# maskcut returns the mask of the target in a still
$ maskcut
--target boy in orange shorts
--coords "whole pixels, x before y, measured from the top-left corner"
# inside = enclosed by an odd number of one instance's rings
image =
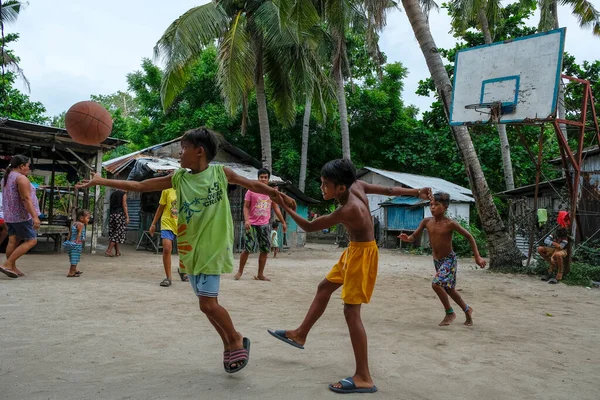
[[[301,325],[293,330],[267,330],[271,335],[297,348],[303,349],[308,333],[326,309],[332,293],[342,287],[341,296],[344,302],[344,312],[355,356],[356,368],[354,375],[329,386],[330,390],[340,393],[372,393],[377,391],[369,372],[367,348],[367,337],[360,315],[361,305],[370,301],[376,280],[378,264],[378,248],[374,239],[374,230],[366,194],[379,194],[391,196],[410,195],[428,199],[431,195],[431,189],[412,189],[397,187],[384,187],[356,180],[356,170],[351,161],[346,159],[332,160],[321,169],[321,190],[325,200],[335,199],[341,204],[333,213],[317,218],[310,222],[304,219],[283,203],[285,209],[301,228],[307,232],[323,230],[340,223],[344,224],[349,233],[351,241],[337,263],[319,285],[312,303]]]

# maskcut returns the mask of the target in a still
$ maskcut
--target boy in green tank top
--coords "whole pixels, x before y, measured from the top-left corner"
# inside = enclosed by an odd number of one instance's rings
[[[104,179],[99,175],[93,174],[92,179],[84,181],[76,186],[80,188],[98,185],[139,192],[160,191],[173,187],[177,193],[178,205],[178,249],[180,260],[180,267],[188,276],[193,289],[199,300],[200,310],[205,314],[220,336],[224,345],[223,364],[226,372],[233,373],[243,369],[248,363],[249,358],[250,340],[242,336],[235,328],[228,312],[217,300],[221,274],[231,273],[233,269],[233,245],[234,239],[233,224],[227,192],[227,184],[236,184],[254,192],[269,195],[275,202],[282,198],[290,207],[295,208],[295,201],[266,185],[240,176],[230,169],[221,165],[209,165],[217,153],[219,140],[218,135],[202,127],[185,132],[181,140],[180,169],[172,175],[150,179],[140,182]]]

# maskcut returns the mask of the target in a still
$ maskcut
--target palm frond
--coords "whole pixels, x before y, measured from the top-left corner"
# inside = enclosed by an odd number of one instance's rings
[[[235,114],[238,110],[243,101],[244,97],[249,93],[253,85],[253,77],[255,69],[255,55],[256,50],[252,45],[250,36],[247,30],[247,21],[245,15],[239,10],[232,20],[229,28],[220,42],[218,58],[219,63],[218,82],[228,110],[231,115]]]
[[[24,9],[28,3],[24,3],[19,1],[13,0],[5,1],[1,3],[0,10],[0,21],[2,24],[13,23],[17,21],[20,11]]]
[[[0,63],[7,71],[16,75],[23,81],[28,92],[30,92],[30,82],[26,77],[23,70],[20,67],[18,63],[19,60],[15,57],[9,52],[2,48],[0,56],[1,58]]]
[[[555,0],[544,0],[539,2],[540,18],[538,26],[538,30],[542,32],[548,31],[553,29],[555,24],[555,17],[552,8],[552,2]]]
[[[439,11],[440,7],[439,6],[435,1],[431,0],[420,0],[421,8],[427,20],[428,20],[430,12],[433,10]]]
[[[287,57],[283,52],[278,49],[265,49],[264,58],[264,73],[267,78],[265,82],[272,99],[271,103],[278,119],[285,125],[290,125],[295,121],[296,111],[295,107],[296,105],[292,81],[287,67],[289,63],[284,61]]]
[[[202,6],[196,7],[189,10],[171,24],[167,29],[154,47],[154,53],[155,59],[161,59],[165,64],[165,73],[161,87],[161,99],[166,110],[185,85],[187,75],[185,71],[199,56],[204,47],[222,36],[227,27],[228,18],[221,6],[211,2]]]
[[[585,28],[591,28],[595,36],[600,36],[600,12],[596,9],[592,3],[586,0],[560,0],[560,4],[571,6],[573,15],[577,17],[580,27]]]

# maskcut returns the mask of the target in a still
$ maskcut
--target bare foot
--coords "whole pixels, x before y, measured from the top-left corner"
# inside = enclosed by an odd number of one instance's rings
[[[234,277],[235,280],[239,280],[242,276],[242,273],[239,272],[235,274]]]
[[[255,280],[270,281],[270,279],[263,275],[264,276],[254,276],[254,278]]]
[[[466,320],[464,323],[465,326],[473,326],[473,322],[472,317],[473,309],[469,306],[468,310],[465,312]]]
[[[105,256],[108,257],[114,257],[114,256],[113,254],[109,252],[105,252]]]
[[[446,314],[445,318],[440,322],[439,326],[447,326],[451,324],[456,317],[456,315],[454,312],[450,314]]]
[[[369,381],[363,379],[357,375],[354,375],[352,378],[355,384],[356,388],[373,388],[374,384],[371,378]],[[332,387],[340,389],[342,388],[342,384],[339,381],[331,385]]]
[[[23,271],[18,270],[18,268],[16,267],[12,270],[20,277],[25,276],[25,273],[21,272]]]

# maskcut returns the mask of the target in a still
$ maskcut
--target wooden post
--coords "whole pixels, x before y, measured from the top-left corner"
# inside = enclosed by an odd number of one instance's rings
[[[51,151],[52,157],[52,165],[51,178],[50,197],[50,201],[48,217],[48,224],[52,224],[53,223],[54,215],[54,198],[55,176],[55,156],[54,147],[52,153]]]
[[[93,223],[92,227],[91,250],[90,249],[91,254],[96,254],[98,236],[100,224],[100,218],[99,218],[102,214],[103,207],[99,204],[100,196],[100,187],[96,185],[95,190],[94,200]],[[96,173],[101,175],[102,171],[102,159],[103,151],[98,149],[96,157]]]

